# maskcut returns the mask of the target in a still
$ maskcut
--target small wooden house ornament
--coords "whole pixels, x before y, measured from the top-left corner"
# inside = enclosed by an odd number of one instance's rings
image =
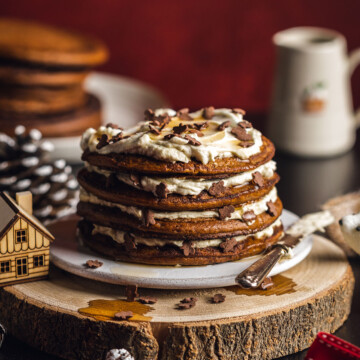
[[[47,277],[49,270],[49,256],[50,244],[54,239],[53,235],[32,215],[32,195],[30,191],[22,192],[16,194],[16,202],[4,192],[0,192],[0,286],[22,282],[36,280]]]

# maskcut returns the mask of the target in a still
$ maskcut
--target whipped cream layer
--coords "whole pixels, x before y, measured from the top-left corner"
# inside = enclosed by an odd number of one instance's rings
[[[268,194],[256,201],[248,203],[236,208],[234,212],[225,220],[231,220],[236,219],[241,220],[244,213],[248,211],[253,211],[256,216],[268,210],[267,202],[271,201],[274,202],[277,200],[277,191],[274,187]],[[128,206],[117,203],[110,202],[99,198],[92,194],[88,193],[85,189],[81,188],[80,191],[80,201],[113,208],[118,208],[122,211],[136,217],[140,220],[144,218],[144,213],[142,209],[134,206]],[[159,220],[162,219],[168,220],[185,219],[214,218],[219,218],[219,214],[218,210],[205,210],[203,211],[193,211],[165,212],[153,211],[154,218]]]
[[[156,116],[168,113],[172,120],[162,129],[161,134],[157,135],[150,132],[151,121],[146,121],[139,123],[139,125],[123,132],[125,138],[114,143],[109,144],[99,149],[97,147],[101,135],[106,134],[110,137],[115,136],[122,132],[121,130],[103,126],[96,130],[91,128],[86,130],[82,136],[81,145],[82,149],[101,154],[120,153],[143,155],[163,161],[188,163],[193,158],[205,164],[218,158],[235,157],[245,160],[251,156],[259,153],[263,143],[261,133],[257,130],[253,128],[247,128],[246,132],[251,135],[254,142],[253,146],[245,147],[241,147],[240,142],[231,132],[232,128],[237,126],[243,119],[242,115],[234,112],[230,109],[215,109],[213,118],[210,120],[205,120],[202,116],[202,110],[188,114],[195,120],[180,120],[177,116],[175,111],[170,109],[159,109],[154,112]],[[190,145],[187,139],[180,137],[174,137],[169,140],[165,140],[164,136],[172,133],[173,128],[181,124],[189,124],[208,122],[208,128],[201,130],[204,136],[200,137],[195,133],[188,134],[193,138],[201,143],[201,146]],[[230,126],[221,131],[217,127],[225,121],[230,121]]]
[[[150,247],[159,246],[171,245],[179,247],[183,246],[184,241],[180,240],[171,240],[152,238],[145,238],[138,236],[133,235],[135,244],[142,244]],[[103,226],[97,225],[94,224],[94,228],[92,232],[93,235],[98,234],[110,236],[113,240],[122,245],[125,242],[124,237],[126,233],[122,231]],[[237,236],[232,237],[238,242],[242,241],[251,236],[257,239],[260,239],[264,237],[269,237],[273,235],[276,228],[282,225],[280,218],[268,227],[254,234],[250,234]],[[223,242],[227,239],[212,239],[210,240],[197,240],[192,242],[194,248],[198,248],[217,247]]]
[[[93,166],[88,163],[85,164],[87,171],[98,173],[107,177],[114,173],[118,180],[138,189],[151,192],[156,196],[156,187],[161,183],[167,184],[167,189],[169,193],[176,193],[182,195],[199,195],[204,190],[209,190],[212,185],[220,181],[223,181],[225,187],[238,187],[243,186],[252,180],[252,175],[254,172],[258,172],[265,178],[270,178],[273,176],[276,169],[276,163],[272,160],[264,164],[253,170],[241,173],[237,175],[222,179],[209,180],[205,179],[191,179],[180,177],[172,177],[166,178],[143,176],[139,176],[139,185],[134,184],[133,180],[131,180],[130,175],[125,173],[116,173]]]

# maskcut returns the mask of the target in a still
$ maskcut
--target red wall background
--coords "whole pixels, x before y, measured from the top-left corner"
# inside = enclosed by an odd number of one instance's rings
[[[159,88],[170,100],[175,107],[187,106],[194,108],[205,105],[226,106],[240,106],[254,112],[266,111],[269,101],[275,53],[271,43],[271,37],[275,32],[290,27],[304,25],[328,27],[340,31],[347,37],[350,50],[360,45],[360,1],[354,0],[208,0],[62,0],[55,1],[42,0],[1,0],[0,5],[0,16],[9,16],[42,21],[95,35],[103,39],[110,49],[111,57],[102,70],[135,78],[149,83]],[[355,103],[360,104],[360,70],[353,78]]]

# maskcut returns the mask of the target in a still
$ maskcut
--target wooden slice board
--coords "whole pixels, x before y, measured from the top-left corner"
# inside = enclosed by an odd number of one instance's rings
[[[162,290],[140,289],[140,295],[157,297],[158,301],[155,305],[144,305],[137,302],[125,302],[123,287],[80,278],[52,267],[49,280],[5,287],[0,293],[0,319],[10,333],[29,344],[49,353],[68,359],[104,359],[105,353],[111,348],[127,348],[136,359],[186,359],[271,359],[303,350],[310,345],[318,331],[333,332],[340,327],[349,315],[354,283],[353,274],[344,254],[336,245],[319,236],[315,236],[313,249],[308,257],[302,263],[274,278],[276,286],[269,290],[245,291],[235,287],[195,290]],[[176,304],[185,297],[198,297],[196,306],[187,310],[176,310]],[[136,315],[128,321],[112,321],[113,314],[122,310],[131,310]],[[212,304],[209,299],[216,293],[227,295],[224,303]]]

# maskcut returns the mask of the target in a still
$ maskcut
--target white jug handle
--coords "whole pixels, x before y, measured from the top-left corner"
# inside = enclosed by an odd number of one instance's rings
[[[349,54],[348,69],[350,76],[351,76],[353,72],[360,63],[360,49],[355,49]],[[360,109],[357,109],[355,113],[355,117],[356,127],[360,127]]]

